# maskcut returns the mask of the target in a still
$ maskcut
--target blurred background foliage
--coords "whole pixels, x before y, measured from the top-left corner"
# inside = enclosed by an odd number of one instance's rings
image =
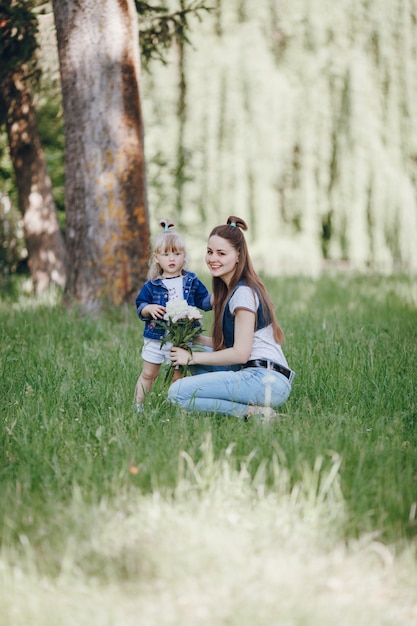
[[[141,36],[143,66],[141,92],[144,112],[149,204],[152,229],[160,216],[175,218],[186,235],[196,270],[202,262],[206,235],[213,225],[224,222],[229,214],[239,214],[249,222],[249,245],[258,268],[269,273],[299,273],[318,274],[327,264],[363,270],[416,272],[417,268],[417,197],[417,0],[319,0],[217,0],[186,5],[200,10],[188,13],[183,0],[158,3],[160,17],[166,17],[165,25],[152,29],[146,3],[136,2],[141,27],[149,34]],[[39,126],[60,220],[64,229],[63,121],[51,6],[38,3],[41,78],[36,85],[36,104]],[[15,271],[25,254],[19,233],[19,216],[5,136],[0,134],[0,262],[5,269]],[[182,39],[173,36],[157,55],[150,53],[149,43],[165,29],[175,29],[168,16],[174,12],[190,29]]]
[[[417,147],[417,2],[413,0],[348,0],[311,2],[307,0],[230,0],[216,3],[216,11],[192,29],[190,46],[180,52],[173,47],[168,65],[153,67],[143,80],[150,205],[156,215],[175,209],[199,251],[210,226],[224,221],[230,213],[242,215],[250,224],[251,248],[258,267],[270,272],[319,272],[324,263],[388,272],[417,270],[417,207],[416,203]]]

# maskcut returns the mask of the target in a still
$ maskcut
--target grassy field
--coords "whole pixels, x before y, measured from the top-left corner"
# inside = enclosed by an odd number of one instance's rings
[[[416,561],[417,499],[417,285],[411,278],[337,275],[314,281],[303,277],[267,280],[286,336],[285,352],[296,375],[291,396],[278,423],[266,425],[213,415],[185,414],[166,404],[162,378],[147,399],[144,415],[135,415],[132,405],[133,390],[140,367],[141,325],[132,306],[92,318],[64,310],[59,302],[10,298],[0,301],[1,365],[0,394],[0,625],[201,625],[395,625],[417,624],[417,565]]]

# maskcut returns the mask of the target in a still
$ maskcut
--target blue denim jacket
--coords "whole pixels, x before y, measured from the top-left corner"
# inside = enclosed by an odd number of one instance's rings
[[[157,278],[146,282],[140,291],[136,299],[136,307],[137,313],[140,319],[145,322],[144,337],[150,339],[161,340],[165,334],[165,330],[154,319],[142,317],[141,311],[147,304],[158,304],[166,307],[168,300],[168,291],[163,283],[162,278]],[[207,311],[212,309],[210,301],[211,295],[194,273],[187,271],[183,271],[183,292],[184,298],[190,306],[195,306],[202,310]]]

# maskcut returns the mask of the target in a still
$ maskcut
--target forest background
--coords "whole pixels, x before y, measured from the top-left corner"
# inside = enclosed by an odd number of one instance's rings
[[[223,222],[231,212],[242,216],[249,222],[249,243],[257,267],[268,273],[305,273],[317,275],[328,262],[362,270],[415,272],[417,268],[417,208],[416,204],[417,144],[416,2],[407,0],[334,2],[228,0],[216,1],[212,11],[191,22],[190,45],[174,44],[166,52],[165,63],[150,61],[141,76],[141,94],[144,117],[147,184],[151,232],[160,216],[174,217],[189,241],[195,269],[201,265],[206,236],[212,225]],[[59,214],[64,215],[63,129],[58,67],[52,12],[39,14],[42,78],[36,99],[39,127]],[[3,239],[2,265],[10,268],[10,225],[19,224],[16,196],[5,136],[0,136],[2,184],[0,210]],[[26,253],[18,228],[13,246],[19,259]]]

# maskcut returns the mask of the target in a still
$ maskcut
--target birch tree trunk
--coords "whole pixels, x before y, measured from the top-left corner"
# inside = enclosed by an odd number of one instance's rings
[[[27,81],[25,65],[4,77],[0,89],[0,98],[6,114],[6,125],[11,159],[13,164],[18,192],[19,207],[23,216],[25,241],[28,253],[29,268],[35,292],[40,293],[48,289],[52,283],[64,288],[66,279],[66,254],[64,240],[59,228],[50,180],[38,131],[30,87]]]
[[[139,88],[139,48],[137,18],[133,0],[104,0],[98,4],[96,0],[54,0],[53,5],[57,36],[64,109],[67,242],[69,261],[69,275],[67,285],[67,295],[69,299],[75,298],[84,309],[99,309],[104,300],[115,305],[131,300],[146,277],[148,259],[149,233],[143,139],[143,128]]]

